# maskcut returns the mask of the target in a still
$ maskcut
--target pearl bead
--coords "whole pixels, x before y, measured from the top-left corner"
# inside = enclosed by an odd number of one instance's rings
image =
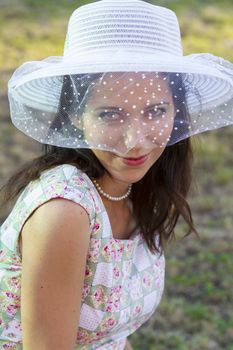
[[[96,187],[99,193],[101,194],[108,199],[114,201],[119,201],[124,199],[128,197],[130,193],[132,188],[132,184],[130,184],[128,190],[125,195],[118,197],[116,197],[112,196],[105,192],[103,190],[100,186],[95,179],[92,179],[92,180]]]

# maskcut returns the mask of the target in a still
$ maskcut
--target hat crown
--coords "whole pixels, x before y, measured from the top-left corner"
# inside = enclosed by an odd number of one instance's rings
[[[169,9],[162,7],[150,4],[141,0],[101,0],[78,8],[72,15],[69,22],[64,52],[64,60],[74,59],[76,57],[86,56],[94,54],[100,55],[105,51],[119,50],[119,53],[123,54],[123,50],[134,50],[143,54],[149,53],[180,56],[183,56],[179,24],[175,13]]]

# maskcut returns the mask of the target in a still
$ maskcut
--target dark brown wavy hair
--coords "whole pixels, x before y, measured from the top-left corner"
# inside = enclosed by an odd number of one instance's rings
[[[130,196],[133,204],[133,209],[137,224],[142,230],[144,237],[151,252],[157,252],[159,250],[155,243],[155,235],[159,235],[159,244],[164,251],[166,243],[174,237],[174,230],[180,215],[184,220],[188,227],[186,236],[193,232],[198,236],[193,221],[190,207],[186,199],[189,191],[192,179],[192,172],[193,154],[190,139],[186,139],[166,147],[164,151],[160,157],[141,180],[133,184],[132,191]],[[4,194],[4,203],[14,200],[30,182],[38,178],[42,171],[63,164],[71,164],[82,170],[90,177],[98,178],[102,176],[106,170],[105,169],[94,154],[90,149],[77,149],[65,148],[47,145],[43,145],[43,154],[26,164],[10,178],[3,188]],[[174,125],[176,125],[176,120],[183,120],[182,127],[188,129],[183,131],[188,133],[189,117],[186,107],[185,101],[187,90],[184,86],[181,75],[168,73],[169,80],[174,82],[172,86],[174,104],[177,112]],[[71,78],[67,75],[63,81],[59,111],[64,111],[63,105],[65,105],[66,114],[59,113],[54,122],[57,129],[62,128],[65,120],[65,127],[69,119],[69,114],[72,113],[72,105],[69,106],[70,97],[63,93],[66,89],[66,83],[70,87]],[[80,99],[86,96],[87,86],[77,87],[79,81],[72,76],[72,82],[76,81],[76,89],[81,92]],[[173,133],[177,132],[177,128],[173,127]],[[66,101],[63,100],[63,96],[66,96]],[[69,89],[71,96],[73,92]]]

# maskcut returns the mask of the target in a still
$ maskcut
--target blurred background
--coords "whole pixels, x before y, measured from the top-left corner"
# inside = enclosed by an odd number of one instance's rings
[[[216,132],[206,133],[200,137],[193,139],[196,157],[194,170],[195,182],[189,197],[200,239],[193,234],[183,239],[186,228],[182,221],[178,224],[176,239],[169,244],[166,254],[166,276],[165,289],[162,301],[153,317],[130,338],[134,350],[233,350],[233,177],[233,127],[220,129]],[[7,82],[15,68],[25,61],[42,59],[48,56],[62,56],[68,19],[75,8],[94,1],[74,0],[0,0],[0,142],[1,146],[0,159],[0,185],[2,186],[9,176],[21,165],[41,153],[41,146],[35,141],[31,140],[15,129],[10,122],[7,94]],[[153,1],[151,3],[168,7],[176,11],[180,23],[185,54],[196,52],[210,52],[233,62],[233,0],[175,0]],[[5,219],[6,212],[3,208],[0,214],[1,221]]]

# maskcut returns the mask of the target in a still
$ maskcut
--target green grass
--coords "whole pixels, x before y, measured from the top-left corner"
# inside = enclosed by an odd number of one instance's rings
[[[233,292],[233,239],[232,235],[233,221],[233,157],[233,127],[207,133],[199,138],[194,138],[194,144],[196,157],[195,166],[195,176],[198,186],[190,194],[189,201],[192,208],[200,239],[192,235],[182,239],[187,226],[180,220],[177,230],[177,238],[170,243],[166,255],[166,278],[164,295],[156,313],[143,327],[130,337],[134,350],[233,350]],[[6,96],[6,82],[15,68],[25,61],[42,59],[47,56],[62,55],[68,18],[77,5],[77,1],[67,0],[7,0],[0,3],[0,83],[1,95]],[[233,61],[233,6],[231,0],[178,0],[173,1],[160,0],[152,3],[161,4],[176,10],[181,26],[185,54],[196,52],[211,52]],[[1,168],[0,181],[4,181],[14,169],[37,153],[37,145],[18,132],[7,122],[7,111],[1,111],[2,117],[0,131],[1,148],[0,161]],[[86,2],[78,0],[80,5]]]
[[[77,3],[73,1],[63,0],[54,1],[30,0],[20,0],[17,2],[13,2],[13,6],[2,6],[0,14],[0,26],[1,30],[0,49],[0,63],[1,69],[13,69],[21,63],[27,60],[41,59],[50,55],[62,55],[64,42],[68,19],[70,15],[75,8]],[[192,52],[209,51],[227,58],[228,59],[233,59],[233,28],[232,24],[233,8],[230,1],[221,2],[221,6],[217,1],[166,1],[165,4],[176,11],[181,24],[181,31],[183,35],[184,53],[188,54]],[[79,6],[88,2],[86,1],[79,1]],[[155,3],[160,4],[165,3],[160,1]]]
[[[210,230],[208,233],[203,232],[201,240],[187,238],[183,241],[178,241],[170,246],[167,262],[167,273],[165,294],[159,307],[157,314],[151,319],[135,334],[131,336],[131,340],[136,349],[142,349],[146,339],[147,348],[144,349],[153,350],[161,350],[172,349],[176,350],[191,349],[227,349],[231,345],[233,340],[232,309],[233,298],[232,291],[233,280],[232,267],[232,260],[233,242],[230,236],[219,237]]]

